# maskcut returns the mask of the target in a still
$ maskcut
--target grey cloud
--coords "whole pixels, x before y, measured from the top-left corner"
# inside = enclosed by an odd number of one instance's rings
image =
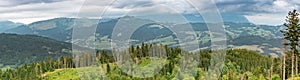
[[[31,4],[40,3],[51,3],[56,2],[65,1],[67,0],[1,0],[3,1],[0,0],[1,4],[0,2],[0,7],[9,7],[21,5]]]
[[[287,12],[283,9],[290,9],[294,6],[299,6],[300,3],[296,1],[298,0],[284,0],[282,1],[287,2],[288,4],[287,8],[278,7],[278,4],[273,4],[277,1],[281,1],[283,0],[215,0],[216,4],[221,12],[224,13],[228,13],[240,15],[251,15],[259,13],[283,13]],[[126,8],[141,7],[154,6],[158,4],[170,4],[175,3],[177,2],[167,1],[149,0],[119,0],[112,6],[115,8],[120,8],[118,9]],[[186,10],[192,10],[191,7],[186,7],[185,11]],[[204,5],[205,7],[205,3],[200,5]],[[188,6],[190,5],[185,5]]]
[[[286,11],[282,9],[277,5],[273,3],[280,0],[217,0],[217,2],[216,3],[221,12],[237,14],[244,15],[250,15],[260,13],[275,13],[286,12]],[[286,0],[283,1],[288,3],[288,6],[298,6],[300,5],[292,1]],[[290,8],[286,8],[284,9],[288,9]]]
[[[70,17],[77,16],[76,14],[80,12],[86,17],[98,17],[99,13],[96,12],[96,10],[103,10],[112,0],[0,0],[0,17],[6,19],[15,19],[25,17],[42,17],[46,16],[47,17]],[[238,15],[243,15],[247,16],[252,15],[259,15],[262,13],[264,13],[272,15],[277,14],[284,15],[290,10],[294,8],[299,9],[300,4],[299,0],[214,0],[219,9],[223,13]],[[159,7],[154,7],[161,4],[170,6],[176,10],[183,13],[191,12],[192,13],[194,9],[191,5],[187,4],[183,4],[187,0],[173,0],[175,1],[169,0],[117,0],[112,6],[112,8],[108,11],[112,11],[108,15],[117,16],[124,12],[128,11],[132,8],[138,8],[139,14],[152,13],[159,13],[167,10],[163,10]],[[198,10],[211,10],[204,7],[209,6],[204,2],[207,0],[199,0],[201,1],[205,1],[199,4],[195,4],[198,5],[203,6],[203,9],[201,8]],[[278,4],[283,1],[286,5]],[[85,3],[86,5],[82,7],[80,4]],[[31,15],[33,14],[39,14],[37,15]],[[80,7],[81,9],[83,11],[80,11]],[[45,4],[38,4],[43,3]]]
[[[155,3],[151,0],[120,0],[115,3],[117,4],[111,5],[115,8],[129,8],[138,7],[142,7],[153,6],[154,4]]]

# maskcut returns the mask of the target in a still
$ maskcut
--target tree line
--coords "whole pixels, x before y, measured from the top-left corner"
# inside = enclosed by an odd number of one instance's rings
[[[75,68],[79,68],[93,66],[99,66],[103,68],[107,77],[114,80],[117,79],[146,80],[150,79],[169,80],[174,78],[183,79],[187,78],[198,80],[206,79],[205,75],[208,74],[209,68],[211,64],[211,54],[215,52],[210,50],[203,50],[194,53],[199,54],[199,60],[197,63],[197,68],[196,72],[197,72],[194,76],[190,76],[183,74],[179,74],[179,76],[175,77],[177,72],[180,67],[180,61],[182,58],[182,54],[190,54],[182,49],[177,47],[173,48],[169,48],[168,46],[164,45],[158,45],[157,50],[164,50],[166,53],[167,61],[159,72],[155,76],[148,78],[136,78],[129,75],[121,71],[121,69],[116,66],[116,59],[112,53],[112,51],[101,50],[97,50],[95,55],[87,54],[82,54],[79,60],[83,60],[82,64],[88,62],[84,60],[90,59],[89,55],[90,56],[95,58],[95,64],[87,66],[79,66],[81,67],[76,66],[76,62],[75,55],[71,56],[66,56],[59,58],[56,60],[49,58],[47,60],[38,62],[37,63],[27,64],[24,65],[15,69],[11,69],[0,71],[1,79],[6,80],[12,80],[27,79],[29,80],[44,79],[44,74],[47,72],[52,72],[58,69]],[[280,79],[281,75],[280,74],[281,65],[280,67],[280,58],[273,58],[268,56],[264,56],[256,52],[243,49],[230,49],[225,52],[227,53],[224,66],[221,74],[219,78],[226,80],[246,80],[250,79],[254,80],[259,79],[270,79],[276,77]],[[147,64],[146,62],[149,62],[150,54],[148,52],[153,48],[155,44],[143,44],[139,46],[132,46],[126,50],[130,53],[131,58],[135,63],[140,65]],[[157,56],[161,55],[160,52]]]

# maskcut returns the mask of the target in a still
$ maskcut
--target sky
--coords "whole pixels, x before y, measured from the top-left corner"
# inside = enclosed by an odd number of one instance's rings
[[[194,13],[198,11],[194,7],[187,3],[186,4],[186,0],[117,0],[112,4],[112,0],[0,0],[0,21],[5,20],[9,20],[14,22],[18,22],[22,23],[29,24],[36,21],[45,20],[60,17],[80,17],[95,18],[99,18],[99,11],[107,9],[107,16],[116,17],[121,16],[125,13],[135,12],[135,15],[144,15],[148,13],[155,14],[161,14],[167,12],[173,12],[162,7],[161,5],[172,6],[170,7],[177,11],[173,11],[174,13],[185,14]],[[275,25],[279,25],[283,24],[285,17],[289,11],[294,10],[292,9],[300,10],[300,2],[296,0],[213,0],[218,8],[218,12],[222,13],[245,16],[249,21],[256,24]],[[197,6],[201,6],[200,11],[205,11],[210,10],[205,1],[210,1],[208,0],[201,0],[201,2],[196,4]]]

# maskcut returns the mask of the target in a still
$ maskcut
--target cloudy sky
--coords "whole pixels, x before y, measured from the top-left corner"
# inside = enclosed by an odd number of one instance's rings
[[[187,14],[196,12],[195,8],[190,5],[184,0],[118,0],[111,4],[113,0],[0,0],[0,20],[7,20],[24,23],[28,24],[36,21],[43,20],[60,17],[78,17],[99,18],[100,12],[107,9],[107,16],[116,17],[121,16],[125,13],[133,11],[142,15],[149,13],[155,14],[155,13],[159,14],[165,12],[171,12],[167,10],[163,10],[160,5],[167,5],[176,10],[176,13]],[[279,25],[283,23],[285,17],[290,10],[296,9],[300,10],[300,2],[296,0],[214,0],[215,4],[218,8],[221,13],[226,13],[245,16],[248,20],[254,23],[258,24]],[[205,3],[205,0],[201,0],[201,3],[194,4],[202,7],[197,10],[211,10],[207,8],[208,4]],[[110,7],[106,6],[110,5]]]

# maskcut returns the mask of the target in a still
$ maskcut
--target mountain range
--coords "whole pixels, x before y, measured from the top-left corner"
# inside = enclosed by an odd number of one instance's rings
[[[47,20],[35,22],[27,25],[23,25],[13,28],[4,31],[3,33],[24,34],[36,35],[46,37],[60,41],[68,42],[72,42],[72,38],[73,28],[79,25],[83,25],[88,27],[83,27],[83,29],[87,29],[91,26],[95,26],[97,27],[95,35],[96,37],[96,48],[101,49],[110,48],[110,44],[107,42],[111,42],[111,35],[113,31],[116,24],[121,20],[131,20],[132,23],[128,23],[128,27],[138,23],[139,22],[151,22],[151,24],[145,24],[135,31],[131,37],[131,44],[136,45],[140,44],[141,42],[152,43],[163,43],[174,47],[178,46],[178,41],[175,35],[169,28],[171,27],[176,28],[180,28],[185,29],[185,27],[191,26],[194,30],[197,36],[197,39],[190,43],[195,43],[200,42],[199,47],[203,49],[209,49],[211,40],[210,39],[209,31],[207,27],[207,23],[199,22],[195,21],[191,21],[191,23],[182,23],[178,24],[172,23],[165,23],[153,21],[150,19],[144,19],[136,17],[130,16],[126,16],[118,18],[102,20],[96,19],[69,18],[58,18]],[[263,54],[268,55],[272,54],[273,55],[281,55],[281,39],[282,35],[279,31],[284,27],[280,26],[257,25],[247,22],[247,20],[242,21],[241,17],[234,20],[225,20],[228,22],[224,22],[225,32],[226,30],[227,42],[228,48],[244,48],[254,50]],[[190,36],[194,32],[186,31],[181,33],[186,36]],[[194,15],[184,15],[187,17],[191,17]],[[238,20],[242,22],[234,22]],[[81,23],[77,23],[78,20]]]

